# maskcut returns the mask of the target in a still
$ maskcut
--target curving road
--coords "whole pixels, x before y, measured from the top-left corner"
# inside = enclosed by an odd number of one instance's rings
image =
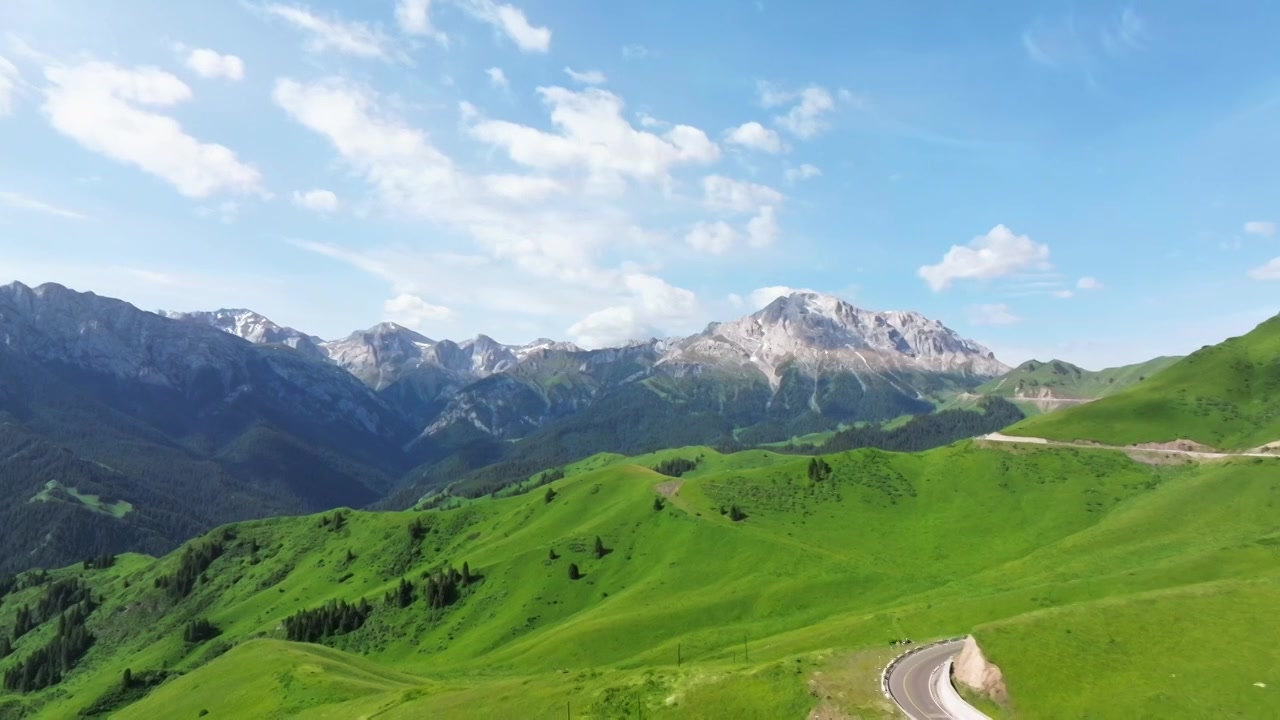
[[[963,704],[963,709],[977,714],[965,713],[958,715],[946,710],[936,688],[941,681],[939,674],[950,671],[949,663],[964,645],[964,641],[953,641],[928,648],[903,658],[894,665],[888,677],[889,690],[893,699],[912,720],[963,720],[970,717],[986,717],[974,709]],[[945,681],[950,686],[949,674]]]

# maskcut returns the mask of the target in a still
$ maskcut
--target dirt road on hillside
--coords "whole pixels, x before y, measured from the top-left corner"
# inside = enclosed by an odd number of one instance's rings
[[[974,439],[995,442],[1042,445],[1091,449],[1104,449],[1117,450],[1129,453],[1157,454],[1171,456],[1178,456],[1199,459],[1222,459],[1240,457],[1280,458],[1275,452],[1263,452],[1259,450],[1272,448],[1277,443],[1272,443],[1251,451],[1227,452],[1207,450],[1189,449],[1195,447],[1206,447],[1191,441],[1180,440],[1167,443],[1152,443],[1128,446],[1117,446],[1086,442],[1075,442],[1053,441],[1042,438],[1011,436],[997,432],[979,436]]]

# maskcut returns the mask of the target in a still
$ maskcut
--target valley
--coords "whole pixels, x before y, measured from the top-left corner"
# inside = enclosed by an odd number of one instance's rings
[[[1267,693],[1249,693],[1280,657],[1247,623],[1280,596],[1280,560],[1272,517],[1280,499],[1274,453],[1247,452],[1272,432],[1249,423],[1268,412],[1277,324],[1272,321],[1140,379],[1125,371],[1124,388],[1072,409],[1030,417],[996,392],[971,405],[872,423],[833,415],[831,429],[748,447],[729,420],[727,379],[701,399],[674,375],[646,370],[645,383],[623,382],[626,412],[605,423],[607,398],[509,445],[551,449],[492,464],[488,482],[437,459],[428,470],[453,476],[425,486],[371,471],[360,445],[306,449],[341,418],[296,420],[251,402],[219,410],[216,421],[178,435],[155,419],[201,400],[187,389],[163,403],[127,407],[103,390],[68,405],[48,402],[39,382],[12,389],[4,452],[16,492],[2,509],[18,528],[35,509],[63,534],[36,541],[45,559],[0,582],[0,718],[347,717],[590,718],[893,717],[896,709],[874,681],[907,637],[918,643],[970,634],[1004,677],[999,694],[966,698],[997,717],[1134,717],[1173,706],[1167,717],[1262,716],[1278,707]],[[89,429],[83,418],[128,418],[111,430],[144,453],[170,452],[183,463],[211,463],[252,497],[283,498],[285,487],[318,506],[199,521],[170,507],[163,481],[106,444],[77,440],[59,423]],[[340,377],[345,401],[369,404],[355,415],[365,436],[417,447],[409,418],[390,410],[373,384],[285,344],[255,345],[212,326],[111,306],[129,322],[159,323],[152,332],[188,333],[219,353],[295,368],[274,378]],[[728,429],[716,445],[679,443],[691,426],[632,440],[597,441],[604,434],[625,435],[678,396],[687,421]],[[1197,420],[1150,416],[1154,386],[1161,397],[1188,398]],[[1147,643],[1156,626],[1189,616],[1216,618],[1198,631]],[[819,343],[810,320],[785,321],[784,336]],[[221,386],[240,398],[271,389],[252,377]],[[7,362],[37,380],[57,364],[26,364],[10,351]],[[1064,662],[1089,682],[1067,689],[1053,679]],[[1113,677],[1104,670],[1122,659],[1126,668],[1156,668],[1158,673]],[[814,302],[795,295],[765,310],[785,314]],[[523,359],[476,383],[511,383]],[[366,487],[361,504],[317,489]],[[53,336],[42,330],[32,352],[51,357]],[[785,374],[770,402],[787,398]],[[72,546],[82,559],[58,562]]]

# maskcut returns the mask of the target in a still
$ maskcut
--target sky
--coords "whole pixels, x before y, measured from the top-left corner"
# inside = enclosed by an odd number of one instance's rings
[[[0,282],[61,283],[155,311],[249,307],[283,324],[331,339],[388,319],[438,338],[463,339],[482,332],[509,344],[550,336],[590,347],[698,332],[710,321],[741,317],[794,288],[835,294],[863,308],[917,310],[992,348],[1005,363],[1060,358],[1094,369],[1186,352],[1246,331],[1280,310],[1280,60],[1272,48],[1280,7],[1269,1],[1036,2],[938,3],[745,0],[359,0],[168,2],[161,0],[3,0],[0,4]]]

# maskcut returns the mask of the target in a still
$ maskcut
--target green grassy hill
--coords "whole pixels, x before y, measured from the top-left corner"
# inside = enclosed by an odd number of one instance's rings
[[[1241,450],[1280,440],[1280,315],[1259,325],[1251,333],[1199,350],[1138,385],[1110,397],[1056,413],[1028,419],[1004,431],[1009,434],[1063,440],[1088,440],[1117,445],[1189,439],[1220,449]]]
[[[1033,360],[1024,363],[1003,376],[984,383],[974,390],[974,394],[998,396],[1008,398],[1037,397],[1043,393],[1055,398],[1072,399],[1094,399],[1109,396],[1133,386],[1178,361],[1179,357],[1165,356],[1141,363],[1095,371],[1086,370],[1070,363],[1058,360],[1044,362]]]
[[[1017,717],[1059,717],[1063,694],[1096,717],[1135,717],[1164,697],[1167,717],[1280,714],[1280,698],[1249,683],[1280,687],[1274,647],[1240,641],[1239,625],[1270,638],[1280,627],[1269,606],[1280,581],[1280,538],[1274,522],[1280,497],[1272,459],[1253,459],[1199,466],[1144,466],[1115,451],[1009,447],[988,449],[967,442],[914,456],[867,449],[826,457],[831,473],[817,482],[808,477],[809,458],[758,450],[728,455],[693,447],[634,458],[603,454],[569,467],[568,476],[522,495],[469,501],[448,510],[293,517],[234,524],[191,543],[222,548],[179,600],[172,590],[182,557],[123,556],[110,569],[67,568],[50,579],[83,578],[103,600],[86,624],[97,640],[62,683],[38,692],[0,694],[0,716],[127,718],[349,717],[590,718],[646,718],[803,717],[819,702],[860,717],[891,717],[893,710],[875,688],[879,670],[894,653],[887,641],[908,636],[918,641],[973,631],[1006,674]],[[286,641],[285,618],[333,600],[370,601],[373,611],[358,629],[312,644]],[[444,608],[429,608],[424,574],[464,563],[479,577]],[[34,606],[51,591],[47,583],[10,591],[0,602],[0,633],[9,633],[21,605]],[[56,618],[17,639],[0,672],[11,670],[57,633]],[[1117,663],[1136,668],[1129,681],[1061,682],[1063,662],[1100,678]],[[702,462],[678,480],[649,469],[676,456]],[[1206,676],[1195,682],[1135,670],[1175,663]],[[213,639],[185,643],[184,627],[205,618],[221,633]],[[1158,625],[1198,624],[1194,632],[1171,632],[1158,643],[1139,642]],[[411,582],[412,603],[386,602],[404,578]],[[609,551],[601,558],[592,551],[597,535]],[[577,563],[583,577],[571,581],[568,564]],[[135,683],[121,689],[126,667]]]

